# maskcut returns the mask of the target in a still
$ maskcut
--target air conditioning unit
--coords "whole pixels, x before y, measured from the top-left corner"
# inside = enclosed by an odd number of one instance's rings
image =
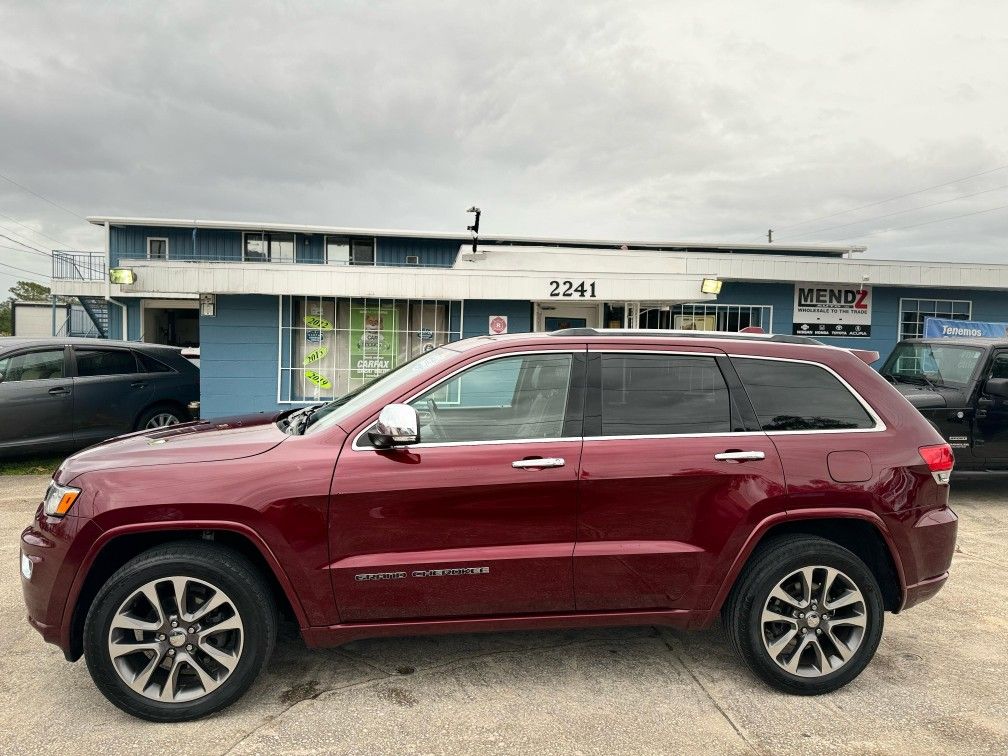
[[[419,265],[420,260],[418,255],[407,255],[405,259],[407,265]]]

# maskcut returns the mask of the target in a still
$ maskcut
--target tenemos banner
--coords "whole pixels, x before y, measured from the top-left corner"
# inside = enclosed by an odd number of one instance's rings
[[[924,338],[954,338],[959,337],[982,338],[1005,338],[1008,334],[1008,323],[955,320],[927,317],[924,322]]]

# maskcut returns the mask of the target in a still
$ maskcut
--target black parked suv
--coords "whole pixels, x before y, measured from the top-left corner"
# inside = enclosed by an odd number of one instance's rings
[[[0,458],[81,448],[127,432],[179,423],[190,419],[190,404],[198,408],[200,371],[175,348],[152,344],[92,339],[31,339],[12,337],[0,339]]]
[[[1008,339],[937,338],[900,341],[886,360],[880,372],[935,426],[955,451],[956,470],[1008,470]]]

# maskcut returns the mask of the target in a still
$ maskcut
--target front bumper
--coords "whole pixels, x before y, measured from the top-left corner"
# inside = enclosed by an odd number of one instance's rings
[[[31,574],[29,578],[21,571],[22,588],[29,623],[42,635],[45,641],[58,645],[67,655],[70,651],[70,619],[72,612],[66,612],[67,600],[82,560],[87,552],[87,545],[94,541],[101,530],[89,519],[70,515],[60,518],[46,517],[39,507],[33,522],[21,534],[20,543],[21,559],[27,558],[31,563]]]

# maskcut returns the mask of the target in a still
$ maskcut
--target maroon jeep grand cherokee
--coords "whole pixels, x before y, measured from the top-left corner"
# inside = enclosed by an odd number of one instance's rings
[[[958,523],[947,502],[953,453],[927,421],[863,360],[871,357],[800,338],[576,329],[547,334],[476,338],[442,346],[333,403],[275,415],[193,423],[121,437],[72,456],[61,466],[21,543],[23,584],[30,622],[73,661],[84,655],[98,689],[119,708],[151,720],[181,720],[208,714],[236,700],[260,673],[274,646],[278,609],[292,614],[312,648],[373,636],[538,628],[655,624],[684,628],[704,627],[721,617],[739,654],[760,678],[787,693],[814,694],[838,689],[862,672],[879,645],[885,611],[898,612],[932,596],[947,579]]]

